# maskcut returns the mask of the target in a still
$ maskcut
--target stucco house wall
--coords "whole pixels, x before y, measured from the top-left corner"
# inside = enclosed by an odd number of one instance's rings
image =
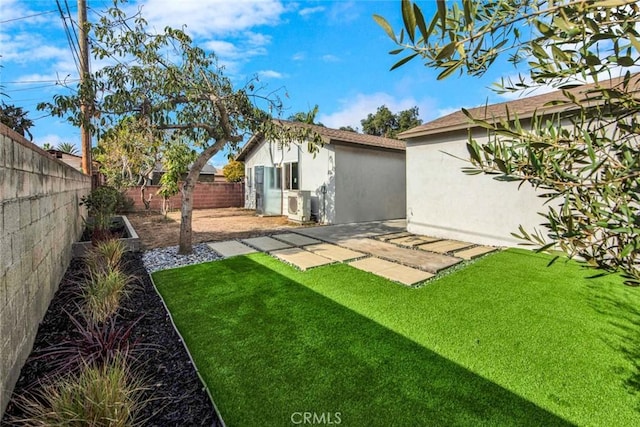
[[[406,213],[406,192],[405,153],[379,150],[364,150],[345,145],[336,145],[335,204],[341,208],[336,212],[335,223],[345,223],[404,218]]]
[[[511,235],[521,224],[528,232],[537,229],[544,231],[540,225],[543,219],[538,213],[546,211],[547,207],[543,205],[546,199],[542,199],[530,185],[524,184],[518,189],[518,182],[496,181],[493,175],[466,175],[461,169],[471,165],[463,160],[469,157],[466,147],[468,136],[467,130],[418,138],[407,141],[407,230],[413,233],[495,246],[516,246],[523,241]],[[487,142],[486,131],[476,130],[473,136],[479,144]]]
[[[508,182],[494,180],[495,175],[465,175],[460,168],[471,165],[462,160],[469,157],[466,147],[470,130],[474,139],[481,145],[487,142],[487,131],[476,126],[461,112],[455,112],[402,133],[399,137],[407,142],[407,227],[410,232],[444,238],[458,239],[480,244],[504,246],[515,246],[524,242],[511,235],[518,232],[520,224],[528,232],[539,230],[544,234],[547,230],[542,224],[546,220],[537,213],[548,212],[549,207],[545,203],[553,203],[557,208],[561,202],[539,197],[543,191],[536,191],[526,182],[519,188],[520,181]],[[559,126],[573,127],[570,120],[577,109],[570,104],[553,102],[567,99],[559,90],[543,94],[467,110],[474,117],[494,121],[517,115],[523,128],[530,128],[532,117],[536,115],[561,120]],[[591,83],[566,89],[584,103],[595,103],[590,94],[595,84]],[[623,83],[622,77],[598,83],[604,87],[614,87]],[[632,76],[632,83],[640,88],[640,73]]]
[[[276,141],[261,140],[243,149],[237,159],[245,162],[246,189],[245,194],[245,208],[256,209],[256,183],[255,170],[256,166],[276,167],[298,161],[299,190],[311,192],[311,215],[321,223],[334,224],[404,218],[406,210],[406,187],[404,142],[314,126],[322,135],[326,143],[314,154],[308,152],[306,143],[283,146]],[[288,191],[283,184],[280,194],[279,214],[287,215]]]

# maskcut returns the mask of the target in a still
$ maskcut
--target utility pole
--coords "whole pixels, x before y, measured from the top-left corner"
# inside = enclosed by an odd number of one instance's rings
[[[91,110],[93,104],[93,100],[89,99],[89,59],[88,42],[87,19],[87,7],[86,0],[78,0],[78,15],[79,37],[80,74],[81,104],[82,123],[80,128],[81,132],[82,166],[82,171],[87,175],[92,176],[92,166],[91,151],[92,145],[89,124],[92,114]]]

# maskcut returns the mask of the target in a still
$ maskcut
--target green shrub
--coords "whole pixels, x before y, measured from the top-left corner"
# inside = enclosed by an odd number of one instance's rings
[[[112,187],[103,186],[95,189],[88,195],[82,197],[80,205],[86,206],[88,210],[88,214],[92,221],[87,221],[87,225],[91,229],[96,240],[103,240],[108,238],[112,218],[115,214],[117,205],[121,194],[118,190]]]
[[[37,395],[23,396],[16,401],[25,414],[25,419],[11,420],[14,425],[44,426],[104,426],[114,427],[135,425],[136,414],[145,403],[142,398],[143,382],[133,374],[124,360],[117,358],[102,366],[84,365],[79,373],[71,373],[43,387]]]

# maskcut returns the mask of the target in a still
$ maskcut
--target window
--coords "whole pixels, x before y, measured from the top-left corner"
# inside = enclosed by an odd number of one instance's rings
[[[282,167],[277,167],[273,168],[268,168],[271,176],[270,177],[269,188],[272,189],[278,189],[278,190],[282,188]]]
[[[299,184],[298,165],[297,161],[292,163],[287,163],[283,165],[285,175],[285,179],[284,183],[285,189],[290,190],[299,190]]]

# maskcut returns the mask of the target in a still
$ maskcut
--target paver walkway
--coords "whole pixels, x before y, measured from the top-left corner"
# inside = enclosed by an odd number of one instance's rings
[[[270,252],[276,250],[284,249],[293,247],[291,246],[293,245],[265,236],[263,237],[250,238],[241,240],[244,243],[253,247],[254,247],[263,252]]]
[[[271,237],[278,239],[295,246],[302,246],[322,243],[321,241],[316,239],[295,233],[284,233],[280,234],[272,235]]]
[[[353,250],[359,251],[373,255],[377,257],[392,261],[432,273],[436,273],[441,270],[461,262],[460,258],[424,251],[417,251],[413,249],[403,248],[392,243],[379,241],[371,239],[348,239],[340,241],[340,245]]]
[[[224,241],[220,242],[213,242],[207,244],[210,248],[222,256],[226,258],[240,255],[244,255],[257,252],[258,251],[244,244],[237,241]]]
[[[335,261],[342,262],[366,256],[366,254],[338,246],[333,244],[323,243],[324,244],[319,244],[305,247],[305,249],[318,255],[331,259]]]
[[[433,276],[433,274],[413,268],[408,267],[392,262],[372,257],[366,258],[350,262],[349,265],[364,271],[366,271],[377,275],[409,286],[423,281]]]
[[[284,261],[294,265],[304,271],[310,268],[333,263],[334,261],[330,259],[313,253],[300,248],[290,248],[288,249],[284,249],[271,252],[272,255]]]
[[[497,249],[489,246],[477,246],[470,243],[417,235],[407,232],[405,220],[393,220],[389,221],[304,228],[290,232],[236,241],[209,243],[211,248],[225,257],[245,254],[260,251],[268,253],[303,270],[336,262],[347,262],[354,267],[406,285],[413,285],[431,277],[436,273],[459,262],[480,256]]]

